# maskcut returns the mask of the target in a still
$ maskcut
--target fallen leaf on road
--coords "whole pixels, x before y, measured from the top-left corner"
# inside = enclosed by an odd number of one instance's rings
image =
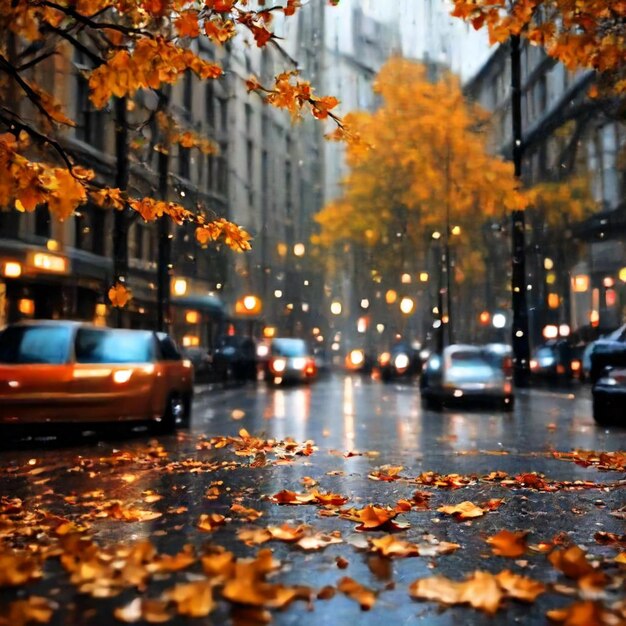
[[[241,518],[251,522],[256,520],[263,515],[263,513],[252,508],[248,508],[236,503],[230,507],[230,511],[234,514]]]
[[[398,539],[392,535],[387,535],[382,537],[373,539],[370,540],[372,550],[379,553],[383,556],[388,557],[405,557],[418,556],[420,553],[417,545],[409,542]]]
[[[38,561],[29,555],[18,553],[12,550],[7,550],[0,553],[0,588],[7,587],[20,586],[30,581],[41,577],[42,573]]]
[[[286,542],[295,542],[302,538],[308,527],[304,525],[300,525],[296,527],[293,527],[288,524],[284,524],[280,526],[268,526],[267,530],[270,534],[271,538],[274,539]]]
[[[617,533],[613,533],[601,531],[599,531],[594,534],[594,538],[596,542],[605,545],[615,545],[626,546],[626,534],[618,535]]]
[[[25,626],[32,623],[47,624],[51,619],[54,611],[57,605],[45,598],[37,596],[31,596],[26,599],[15,600],[8,605],[8,610],[0,612],[0,625],[5,626]]]
[[[620,621],[613,621],[609,613],[605,611],[600,603],[589,601],[584,601],[580,602],[576,602],[563,609],[556,609],[548,611],[546,615],[551,621],[563,624],[567,626],[619,626]]]
[[[362,509],[358,509],[352,508],[340,511],[340,517],[360,523],[355,529],[362,531],[379,530],[386,528],[394,530],[400,530],[409,526],[407,522],[400,522],[394,519],[397,515],[397,511],[388,507],[384,508],[371,505],[368,505]]]
[[[214,551],[204,555],[201,558],[202,567],[205,574],[211,578],[230,578],[235,569],[235,558],[233,553],[220,548],[215,548]]]
[[[255,559],[237,559],[233,575],[225,584],[222,590],[222,596],[227,600],[233,603],[266,608],[280,608],[286,606],[298,597],[298,591],[294,588],[278,584],[272,584],[265,581],[265,576],[271,571],[279,567],[280,563],[272,558],[271,550],[261,550]]]
[[[226,517],[220,514],[213,513],[211,514],[201,514],[197,526],[198,528],[206,532],[210,532],[214,531],[217,527],[223,525],[225,522]]]
[[[237,530],[237,538],[250,546],[263,544],[271,540],[273,535],[265,528],[245,528]]]
[[[432,495],[428,492],[417,490],[413,493],[412,500],[413,504],[416,508],[421,509],[429,509],[429,501]]]
[[[553,566],[568,577],[574,579],[579,579],[595,570],[586,558],[586,554],[579,546],[572,546],[563,550],[555,550],[548,555],[548,559]]]
[[[337,589],[342,593],[359,604],[362,610],[370,610],[374,605],[376,601],[376,594],[371,590],[365,587],[359,583],[348,577],[344,577],[337,583]]]
[[[188,583],[181,583],[166,591],[163,595],[164,599],[174,602],[177,606],[177,611],[179,615],[190,617],[204,617],[210,614],[214,607],[213,593],[211,582],[202,580]]]
[[[492,551],[494,555],[515,558],[522,556],[526,549],[526,538],[527,532],[523,531],[512,532],[507,530],[503,530],[487,538],[486,542],[492,546]]]
[[[623,552],[619,554],[614,558],[614,562],[616,562],[620,564],[626,565],[626,552]]]
[[[339,569],[346,569],[349,565],[349,561],[344,558],[345,557],[339,556],[335,559],[336,564]]]
[[[126,522],[141,522],[154,520],[162,516],[162,513],[130,507],[126,508],[119,502],[113,502],[104,509],[103,512],[108,518]]]
[[[505,570],[496,575],[482,571],[475,571],[466,580],[459,582],[440,576],[418,579],[409,585],[409,593],[414,598],[422,600],[433,600],[447,605],[468,604],[473,607],[492,615],[499,609],[504,598],[511,598],[528,602],[534,601],[538,595],[545,591],[544,584]]]
[[[242,410],[238,409],[234,409],[231,413],[231,418],[234,420],[240,420],[244,418],[246,413]]]
[[[333,544],[342,543],[342,539],[338,532],[336,531],[329,534],[319,532],[312,535],[304,536],[295,544],[300,548],[307,551],[312,551],[322,549],[329,545]]]
[[[545,585],[540,582],[524,576],[518,575],[508,570],[504,570],[496,575],[497,581],[501,588],[506,592],[507,596],[525,602],[534,602],[536,598],[546,590]]]
[[[372,480],[380,481],[389,482],[397,480],[401,478],[400,473],[404,466],[397,466],[385,465],[375,469],[367,475]]]
[[[485,510],[469,501],[465,501],[455,505],[448,505],[438,508],[437,511],[448,515],[454,515],[457,519],[464,520],[484,516]]]

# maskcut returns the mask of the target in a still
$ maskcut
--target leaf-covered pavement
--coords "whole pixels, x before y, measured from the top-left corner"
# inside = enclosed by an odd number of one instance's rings
[[[392,618],[395,623],[509,623],[620,624],[626,620],[623,606],[626,541],[624,534],[624,453],[572,448],[522,450],[502,446],[461,448],[451,436],[438,434],[438,450],[395,452],[383,436],[373,436],[381,425],[365,412],[353,411],[365,426],[371,447],[340,449],[332,434],[298,441],[259,432],[271,433],[274,415],[261,419],[239,394],[214,411],[213,432],[198,422],[199,430],[160,439],[141,438],[59,450],[48,447],[4,454],[0,470],[0,624],[45,623],[178,623],[190,619],[203,623],[347,623],[379,624]],[[355,399],[369,400],[374,416],[377,402],[396,392],[354,385]],[[306,391],[317,402],[317,393],[334,389],[332,380]],[[415,420],[455,420],[458,415],[423,415]],[[470,422],[498,418],[477,413],[462,418]],[[250,402],[261,403],[258,390],[245,391]],[[557,421],[557,432],[566,426],[564,413]],[[233,418],[233,402],[245,417]],[[286,398],[302,390],[285,390]],[[321,419],[315,429],[327,428]]]

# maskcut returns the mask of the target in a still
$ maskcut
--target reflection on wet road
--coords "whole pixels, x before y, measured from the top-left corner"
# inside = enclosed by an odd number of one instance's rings
[[[623,533],[623,521],[609,513],[623,506],[623,487],[606,489],[572,482],[581,481],[615,485],[624,472],[604,471],[553,458],[552,451],[626,449],[626,431],[594,426],[587,389],[568,391],[534,390],[518,394],[514,413],[508,414],[479,408],[423,411],[417,386],[385,384],[356,376],[332,375],[311,385],[273,388],[263,385],[224,389],[198,389],[191,431],[165,436],[143,431],[130,438],[68,445],[50,442],[3,453],[0,469],[0,490],[5,497],[20,498],[31,511],[43,509],[76,521],[85,519],[100,544],[150,539],[160,551],[173,554],[189,543],[201,550],[209,544],[222,546],[240,556],[251,556],[259,549],[236,538],[240,528],[308,524],[314,531],[339,532],[344,542],[308,554],[292,544],[276,541],[268,543],[283,566],[275,579],[286,584],[308,585],[317,590],[347,575],[377,592],[377,602],[370,612],[361,612],[357,604],[340,593],[328,601],[315,600],[312,612],[300,601],[272,616],[275,624],[381,624],[391,619],[396,624],[479,624],[544,623],[546,610],[572,600],[551,591],[529,605],[510,601],[492,618],[465,606],[440,611],[436,603],[415,603],[408,595],[408,585],[418,578],[441,575],[460,580],[476,569],[497,572],[506,569],[546,582],[570,583],[551,566],[543,554],[529,553],[517,560],[492,555],[484,539],[503,529],[528,531],[529,543],[547,542],[564,532],[560,539],[576,543],[603,560],[602,569],[615,576],[614,548],[594,541],[596,531]],[[348,507],[363,508],[368,504],[395,507],[399,500],[410,501],[416,489],[429,492],[428,508],[412,508],[397,516],[411,526],[395,536],[410,542],[421,542],[425,536],[459,544],[460,549],[446,555],[377,561],[363,548],[368,538],[384,536],[385,532],[356,533],[355,523],[317,505],[280,506],[270,498],[285,489],[300,493],[314,480],[321,491],[345,496]],[[57,598],[61,605],[52,624],[82,623],[88,626],[110,622],[114,608],[135,596],[126,592],[123,598],[95,599],[80,595],[56,566],[48,565],[43,579],[30,584],[29,593]],[[274,449],[237,455],[235,447],[220,448],[209,440],[213,437],[237,436],[242,429],[255,436],[281,441],[291,437],[300,444],[310,440],[318,447],[312,454],[292,457]],[[497,509],[468,521],[457,521],[436,509],[468,501],[484,506],[492,500],[502,500]],[[126,509],[161,513],[153,520],[127,523],[113,518],[110,503],[115,498]],[[235,503],[258,510],[263,516],[251,523],[237,518],[230,508]],[[227,520],[208,533],[197,528],[200,515],[223,515]],[[209,623],[233,623],[228,603],[220,601]],[[443,485],[429,484],[429,472],[460,475]],[[510,478],[527,476],[509,485],[485,478],[496,470]],[[198,579],[199,568],[173,574],[176,582]],[[530,472],[545,474],[545,488],[532,488]],[[381,472],[398,472],[402,480],[380,480]],[[12,597],[8,591],[0,596],[0,610]],[[619,588],[604,592],[609,600],[618,598]],[[159,584],[152,583],[147,594],[153,597]],[[96,514],[107,500],[107,514]],[[340,556],[346,562],[340,571],[336,561]]]

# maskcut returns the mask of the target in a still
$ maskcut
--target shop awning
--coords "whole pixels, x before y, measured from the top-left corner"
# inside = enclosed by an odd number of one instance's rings
[[[209,313],[215,316],[223,317],[225,313],[224,302],[216,295],[206,295],[173,296],[171,301],[172,305]]]

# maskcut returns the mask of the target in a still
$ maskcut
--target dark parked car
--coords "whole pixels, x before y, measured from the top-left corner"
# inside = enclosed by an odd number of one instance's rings
[[[606,367],[602,374],[595,383],[592,389],[593,405],[593,416],[595,421],[600,425],[613,424],[626,425],[626,367],[622,366],[618,367]]]
[[[215,376],[224,382],[231,381],[243,382],[249,380],[257,380],[257,363],[256,344],[251,338],[238,335],[224,335],[217,339],[212,359]]]
[[[590,355],[590,369],[589,376],[592,383],[595,383],[602,374],[606,367],[626,367],[626,324],[609,335],[594,342]]]
[[[397,343],[389,350],[379,355],[378,362],[378,367],[380,372],[381,378],[384,382],[401,379],[410,379],[420,374],[422,370],[422,361],[419,348],[416,348],[407,343]]]
[[[537,381],[542,381],[554,383],[565,382],[575,379],[579,379],[583,376],[582,364],[584,345],[574,345],[564,339],[550,340],[538,346],[533,352],[530,363],[531,376]]]
[[[421,395],[428,408],[439,409],[446,404],[467,404],[473,402],[494,403],[507,412],[513,409],[514,398],[511,380],[500,364],[494,362],[492,355],[487,351],[476,346],[466,345],[453,345],[444,349],[443,354],[431,354],[425,366],[420,381]]]

